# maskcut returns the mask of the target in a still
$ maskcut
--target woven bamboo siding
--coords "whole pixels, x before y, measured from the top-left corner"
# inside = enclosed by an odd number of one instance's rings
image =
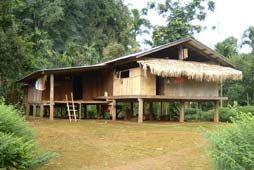
[[[172,83],[174,82],[169,83],[165,78],[164,83],[164,90],[163,94],[167,96],[185,96],[204,97],[219,96],[219,88],[218,83],[212,82],[201,82],[193,80],[187,80],[181,83]]]
[[[33,87],[29,87],[28,90],[28,103],[40,103],[41,101],[41,91],[37,90]]]
[[[129,70],[129,77],[127,78],[120,78],[115,75],[114,78],[114,90],[113,94],[114,96],[125,95],[155,95],[156,93],[156,77],[148,72],[145,75],[144,71],[140,68],[133,68]]]

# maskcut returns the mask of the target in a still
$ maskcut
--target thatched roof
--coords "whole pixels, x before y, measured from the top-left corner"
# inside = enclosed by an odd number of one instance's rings
[[[189,79],[194,79],[200,81],[208,81],[217,82],[229,79],[236,80],[241,80],[242,78],[242,72],[238,70],[228,67],[217,65],[197,62],[167,59],[149,59],[145,60],[142,60],[136,61],[141,64],[144,70],[150,69],[152,74],[164,77],[186,77]]]

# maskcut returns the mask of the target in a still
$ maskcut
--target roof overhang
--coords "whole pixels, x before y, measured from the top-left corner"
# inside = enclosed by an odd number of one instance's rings
[[[235,80],[241,80],[242,78],[242,72],[233,68],[217,65],[204,63],[188,61],[179,60],[161,59],[149,59],[145,60],[142,60],[138,61],[142,66],[144,70],[150,69],[152,74],[163,77],[186,77],[189,79],[193,79],[199,81],[218,82],[230,79]]]

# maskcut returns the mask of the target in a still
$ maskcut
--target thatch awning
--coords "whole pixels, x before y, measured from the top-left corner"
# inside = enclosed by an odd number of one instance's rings
[[[164,77],[187,77],[188,79],[192,79],[200,81],[217,82],[230,79],[235,80],[241,80],[242,78],[242,72],[238,70],[234,69],[230,67],[226,67],[218,65],[204,63],[189,61],[174,60],[166,59],[146,59],[148,60],[144,60],[136,61],[141,64],[144,70],[150,69],[152,74]]]

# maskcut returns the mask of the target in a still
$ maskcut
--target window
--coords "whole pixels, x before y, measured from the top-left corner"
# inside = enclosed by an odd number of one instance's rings
[[[120,75],[120,78],[129,78],[129,70],[125,70],[127,71],[122,71]]]

